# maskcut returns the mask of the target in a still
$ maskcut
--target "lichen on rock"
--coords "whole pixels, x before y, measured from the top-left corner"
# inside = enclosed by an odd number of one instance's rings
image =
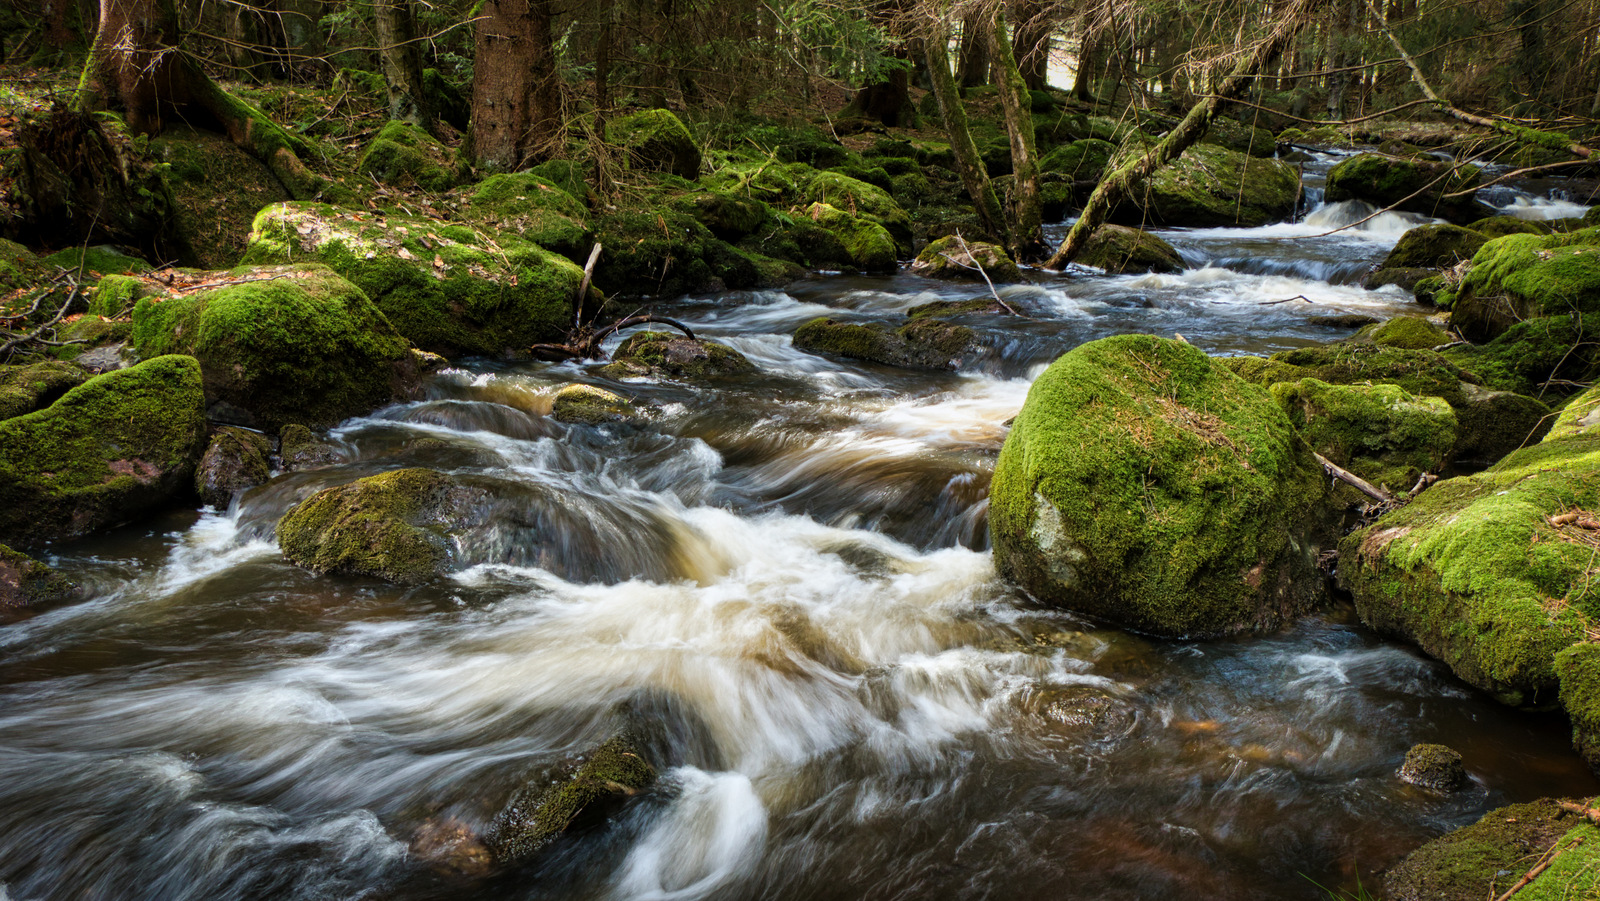
[[[636,742],[629,735],[623,734],[610,738],[587,754],[582,763],[554,781],[531,782],[515,793],[491,824],[486,843],[496,860],[503,865],[522,864],[566,832],[596,826],[611,816],[627,801],[655,783],[658,774]]]

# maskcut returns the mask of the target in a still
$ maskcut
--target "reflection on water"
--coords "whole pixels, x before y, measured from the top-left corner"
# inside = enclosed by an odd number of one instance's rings
[[[7,898],[952,898],[1320,897],[1308,880],[1344,884],[1498,803],[1600,789],[1568,748],[1564,722],[1509,712],[1465,689],[1434,663],[1364,632],[1343,609],[1308,618],[1280,635],[1203,643],[1155,642],[1036,607],[998,580],[985,546],[986,485],[1009,422],[1044,363],[1086,339],[1122,332],[1180,333],[1210,352],[1266,352],[1339,336],[1317,320],[1334,312],[1386,316],[1410,307],[1405,293],[1365,291],[1327,266],[1370,266],[1393,244],[1395,225],[1314,238],[1347,208],[1316,222],[1254,230],[1169,232],[1195,268],[1172,276],[1044,275],[1002,290],[1028,317],[964,316],[988,350],[966,373],[914,373],[802,354],[787,335],[815,315],[892,323],[917,303],[982,296],[984,288],[909,278],[816,277],[779,292],[682,299],[671,314],[749,354],[762,373],[708,387],[603,379],[592,364],[467,364],[435,377],[430,398],[345,423],[332,436],[348,463],[282,477],[245,495],[228,514],[188,515],[62,548],[54,562],[92,588],[90,599],[0,628],[0,883]],[[460,545],[461,572],[419,589],[313,576],[281,561],[270,535],[282,512],[320,488],[409,464],[448,470],[494,498]],[[472,883],[441,880],[406,849],[419,828],[447,819],[480,831],[524,781],[616,729],[619,709],[650,725],[664,779],[606,830],[556,845],[533,869]],[[547,418],[555,388],[578,379],[630,394],[654,409],[646,425],[579,427]],[[1408,746],[1438,740],[1463,751],[1475,787],[1446,799],[1393,778]]]

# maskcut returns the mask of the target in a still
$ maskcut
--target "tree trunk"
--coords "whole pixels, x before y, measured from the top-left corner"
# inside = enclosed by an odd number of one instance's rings
[[[416,31],[410,0],[372,0],[380,56],[388,94],[389,115],[391,119],[410,122],[432,133],[437,131],[436,112],[424,88],[420,47],[416,40]]]
[[[1096,46],[1095,36],[1086,24],[1085,31],[1081,38],[1072,91],[1075,98],[1082,102],[1093,103],[1095,99],[1091,90]]]
[[[962,34],[959,51],[957,81],[962,88],[977,87],[988,83],[990,78],[990,43],[981,9],[964,17],[962,21]]]
[[[473,156],[479,165],[510,172],[557,156],[562,148],[564,133],[552,30],[553,0],[484,0],[477,27],[474,87],[470,138]]]
[[[1194,105],[1182,121],[1146,154],[1127,163],[1102,178],[1061,246],[1045,265],[1048,269],[1059,269],[1072,261],[1089,238],[1123,199],[1137,191],[1147,178],[1204,135],[1217,110],[1224,101],[1239,94],[1259,70],[1291,41],[1308,14],[1322,0],[1292,0],[1280,11],[1278,25],[1247,57],[1243,58],[1212,94]]]
[[[1012,225],[1008,250],[1018,262],[1040,260],[1046,251],[1042,230],[1042,211],[1035,148],[1035,131],[1027,88],[1014,55],[1009,36],[1010,31],[1004,9],[995,10],[991,31],[991,56],[994,80],[999,90],[1010,143],[1015,186],[1012,201]]]
[[[988,237],[1009,245],[1007,223],[977,147],[970,133],[965,113],[948,59],[948,29],[939,19],[923,45],[934,93],[948,136],[959,174],[968,193],[975,205],[980,224],[988,233]]]
[[[1016,4],[1016,24],[1013,49],[1017,55],[1017,64],[1027,88],[1031,90],[1044,90],[1047,86],[1051,44],[1056,24],[1044,4],[1038,0],[1020,0]]]
[[[280,17],[284,38],[284,48],[290,71],[304,75],[332,69],[325,58],[326,44],[323,36],[322,23],[325,7],[323,0],[282,0]]]

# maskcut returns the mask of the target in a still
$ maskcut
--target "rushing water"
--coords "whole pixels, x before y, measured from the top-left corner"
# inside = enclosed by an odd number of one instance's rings
[[[682,299],[660,308],[748,354],[762,373],[708,387],[605,380],[589,365],[466,363],[433,379],[430,398],[345,423],[332,434],[346,463],[274,479],[222,513],[187,514],[57,549],[50,561],[92,588],[90,599],[0,627],[0,899],[612,898],[651,899],[1320,897],[1312,881],[1344,886],[1499,803],[1600,789],[1568,747],[1564,721],[1510,712],[1466,688],[1433,661],[1363,630],[1344,607],[1322,612],[1277,635],[1208,642],[1154,642],[1033,605],[996,577],[983,531],[988,478],[1007,427],[1041,366],[1078,343],[1112,333],[1180,334],[1211,353],[1268,352],[1348,335],[1353,316],[1384,317],[1409,308],[1408,295],[1355,284],[1416,218],[1381,216],[1350,232],[1324,233],[1372,212],[1343,204],[1278,227],[1167,233],[1193,267],[1177,276],[1044,275],[1002,290],[1029,318],[971,316],[987,354],[963,374],[914,373],[820,358],[794,350],[787,335],[815,315],[891,322],[915,303],[982,296],[983,289],[913,279],[819,276],[779,291]],[[495,500],[460,548],[461,572],[420,589],[314,576],[282,561],[271,538],[273,522],[293,503],[326,486],[403,465],[434,466],[487,489]],[[478,882],[441,879],[407,848],[419,831],[443,820],[482,830],[518,786],[609,735],[622,717],[651,724],[664,780],[607,827],[560,843],[531,867]],[[556,388],[573,380],[603,385],[654,405],[646,426],[569,427],[546,417]],[[1463,752],[1475,785],[1448,799],[1412,789],[1393,777],[1407,747],[1440,740]]]

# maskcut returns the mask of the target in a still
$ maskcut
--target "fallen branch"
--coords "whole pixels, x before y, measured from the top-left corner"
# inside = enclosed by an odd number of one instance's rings
[[[602,244],[596,242],[593,246],[583,270],[583,275],[575,299],[575,328],[579,323],[583,306],[590,287],[594,270],[602,251]]]
[[[1552,865],[1560,854],[1583,843],[1583,838],[1579,837],[1564,848],[1560,847],[1559,839],[1545,855],[1508,890],[1496,898],[1495,901],[1506,901],[1531,882]]]
[[[955,236],[968,260],[970,261],[970,265],[962,263],[946,254],[942,254],[945,258],[956,265],[968,268],[976,268],[985,281],[995,301],[1011,315],[1021,316],[1021,314],[1007,303],[998,293],[993,283],[981,263],[972,253],[963,236],[958,233]]]
[[[1408,497],[1414,498],[1438,480],[1438,474],[1424,472],[1421,475],[1415,484],[1408,493]]]
[[[532,345],[529,350],[535,357],[552,362],[560,362],[583,359],[597,359],[601,357],[600,345],[606,339],[620,330],[645,323],[658,323],[677,329],[691,339],[698,340],[690,327],[677,320],[653,314],[633,314],[597,330],[592,330],[586,327],[575,327],[566,343],[560,344],[545,343]]]
[[[1327,474],[1336,480],[1345,482],[1370,498],[1382,504],[1394,504],[1398,501],[1393,495],[1381,488],[1373,485],[1334,463],[1320,454],[1313,453],[1317,460],[1322,466]]]
[[[1258,305],[1276,305],[1295,301],[1297,300],[1309,303],[1317,302],[1301,294],[1293,297],[1272,301],[1262,302]]]
[[[1561,801],[1557,803],[1561,809],[1581,815],[1596,825],[1600,825],[1600,809],[1594,808],[1568,801]]]
[[[67,299],[51,318],[30,332],[16,334],[0,346],[0,359],[8,360],[16,348],[35,343],[51,346],[63,346],[45,340],[43,336],[64,318],[77,298],[80,286],[77,282],[73,281]],[[32,309],[36,310],[45,297],[41,297]]]

